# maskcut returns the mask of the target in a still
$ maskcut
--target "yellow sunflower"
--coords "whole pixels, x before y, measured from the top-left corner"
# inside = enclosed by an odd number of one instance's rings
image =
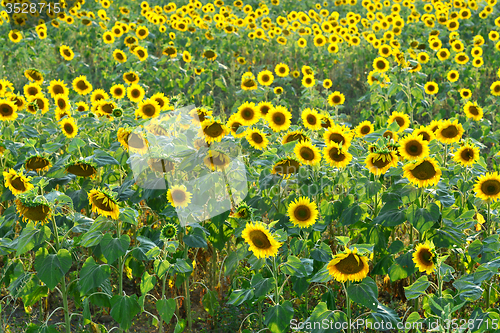
[[[285,178],[289,178],[292,174],[294,174],[298,173],[301,166],[301,164],[296,158],[292,157],[286,157],[277,161],[274,165],[272,170],[272,174],[277,174]]]
[[[325,159],[332,167],[336,167],[341,169],[347,166],[351,161],[353,157],[347,150],[346,148],[340,148],[338,144],[333,141],[323,149],[323,155]]]
[[[248,222],[242,232],[242,236],[247,244],[249,245],[249,250],[258,258],[263,258],[272,257],[276,256],[281,245],[281,243],[277,241],[263,223],[259,222],[255,223]]]
[[[500,81],[496,81],[491,84],[490,89],[491,94],[495,96],[500,96]]]
[[[29,69],[25,70],[24,75],[28,80],[36,82],[36,83],[41,85],[42,84],[44,80],[43,75],[39,70],[31,68],[32,69]]]
[[[276,75],[280,77],[284,77],[288,76],[290,71],[288,66],[286,64],[280,63],[276,65],[275,70]]]
[[[134,72],[127,72],[123,74],[123,79],[127,84],[132,85],[130,84],[135,84],[139,82],[139,76]]]
[[[25,192],[31,190],[34,186],[30,183],[31,177],[25,177],[22,171],[18,173],[14,169],[10,169],[8,172],[4,171],[3,175],[5,182],[5,187],[9,188],[13,195],[18,195]]]
[[[263,118],[265,118],[268,112],[274,107],[271,102],[261,101],[256,107],[259,112],[260,112],[260,116]]]
[[[477,102],[467,101],[467,102],[464,106],[464,111],[467,117],[477,121],[481,120],[483,116],[483,112],[481,107],[478,106]]]
[[[246,136],[248,130],[245,130],[238,134],[237,132],[240,127],[243,126],[239,119],[238,118],[237,114],[232,114],[229,118],[227,123],[226,124],[227,127],[231,132],[234,138],[241,138]]]
[[[73,174],[80,177],[90,177],[94,176],[97,172],[96,166],[89,163],[86,163],[82,161],[78,161],[74,162],[71,162],[67,164],[65,168],[66,172]]]
[[[340,125],[336,124],[331,127],[326,131],[324,132],[323,136],[325,144],[329,145],[332,141],[340,145],[341,143],[342,147],[346,149],[350,147],[353,135],[353,134],[347,127]]]
[[[429,127],[421,125],[417,130],[416,128],[412,134],[415,136],[421,136],[423,140],[428,142],[432,141],[435,137],[434,133],[430,129]]]
[[[496,172],[491,173],[487,173],[479,177],[478,178],[474,186],[474,190],[476,194],[476,196],[486,201],[492,201],[494,202],[500,199],[500,175]]]
[[[74,79],[72,83],[73,89],[76,92],[80,95],[86,95],[91,92],[93,88],[92,86],[87,80],[86,76],[82,75]]]
[[[220,142],[224,136],[228,135],[230,131],[226,126],[218,121],[214,120],[207,119],[201,123],[201,128],[199,132],[200,136],[204,136],[207,143]]]
[[[244,102],[238,109],[238,113],[239,121],[245,126],[251,126],[257,123],[259,119],[259,114],[256,107],[254,103],[250,102]]]
[[[213,171],[222,171],[224,170],[230,165],[231,161],[230,157],[224,153],[214,150],[209,150],[206,155],[204,159],[204,163],[207,167]]]
[[[480,156],[479,153],[479,148],[472,144],[468,143],[459,148],[454,154],[454,160],[458,163],[464,166],[471,166],[478,161]]]
[[[433,82],[427,82],[424,87],[425,92],[430,95],[434,95],[438,93],[439,89],[437,83]]]
[[[388,124],[391,124],[396,121],[400,128],[399,128],[398,132],[402,132],[409,127],[410,123],[410,121],[409,116],[405,114],[400,112],[394,111],[391,115],[388,120]]]
[[[429,153],[428,142],[424,141],[422,136],[409,135],[399,141],[399,152],[402,157],[410,161],[411,161],[426,157]]]
[[[136,83],[132,83],[127,89],[127,96],[130,101],[138,103],[139,102],[144,98],[145,94],[144,88],[138,84]]]
[[[89,201],[92,207],[91,209],[92,211],[104,216],[110,217],[115,220],[119,218],[119,207],[117,201],[110,191],[103,189],[100,190],[96,189],[92,189],[88,195]]]
[[[329,95],[328,98],[328,102],[330,106],[335,106],[344,104],[345,100],[345,98],[344,94],[343,94],[338,91],[335,91]]]
[[[300,130],[296,131],[290,131],[286,133],[282,140],[282,144],[284,144],[295,141],[310,141],[310,139],[301,131],[303,130]]]
[[[416,265],[420,272],[425,272],[429,274],[433,273],[436,268],[437,258],[436,251],[435,253],[435,248],[432,242],[427,242],[423,244],[418,244],[412,256],[412,260]]]
[[[125,97],[126,93],[126,87],[122,84],[114,84],[110,89],[110,93],[113,98],[116,99],[121,99]]]
[[[191,197],[192,195],[191,193],[187,191],[186,187],[183,185],[174,185],[168,190],[167,195],[167,199],[171,204],[174,207],[187,207],[191,201]]]
[[[287,215],[292,223],[296,226],[303,228],[309,227],[315,223],[319,215],[316,203],[308,198],[303,196],[292,201],[289,205],[287,211]]]
[[[46,224],[52,215],[52,210],[47,202],[35,201],[29,199],[21,196],[15,200],[17,213],[23,217],[23,221],[34,221],[35,225],[39,223],[42,225]]]
[[[0,121],[11,121],[17,119],[18,115],[17,113],[17,109],[18,109],[16,105],[13,101],[5,99],[0,99]]]
[[[204,108],[196,108],[192,110],[189,113],[192,118],[192,123],[195,125],[199,125],[204,121],[208,119],[212,116],[212,111],[210,111]],[[233,115],[233,116],[237,117],[234,115]]]
[[[274,80],[274,77],[271,71],[267,70],[264,70],[259,73],[257,78],[259,83],[260,84],[264,86],[268,86],[272,84]]]
[[[307,108],[302,111],[301,116],[304,125],[307,129],[314,130],[318,130],[322,128],[321,125],[321,121],[319,113],[315,110],[310,108]]]
[[[439,181],[442,173],[437,163],[434,159],[430,157],[425,158],[411,162],[403,167],[404,172],[404,176],[414,185],[420,187],[426,187],[436,185]]]
[[[369,154],[365,161],[365,164],[367,168],[372,174],[377,175],[385,174],[389,168],[393,167],[397,167],[398,158],[395,151],[379,152],[376,151]]]
[[[67,138],[73,138],[77,135],[78,131],[78,127],[74,119],[70,117],[65,117],[59,124],[60,127],[64,134]]]
[[[363,137],[373,132],[374,131],[374,127],[372,123],[371,122],[367,120],[362,122],[355,128],[355,132],[358,137]]]
[[[346,248],[345,252],[336,254],[334,257],[329,263],[327,267],[330,275],[337,281],[343,283],[350,281],[361,281],[368,275],[369,271],[368,258],[357,254],[357,247],[352,250]]]
[[[70,47],[65,45],[61,45],[59,49],[60,55],[67,61],[69,61],[73,59],[74,57],[74,53]]]
[[[282,106],[276,106],[267,113],[266,118],[269,125],[274,132],[278,132],[288,130],[291,124],[291,120],[292,116],[290,112],[286,108]]]
[[[38,95],[28,97],[27,111],[34,114],[39,110],[44,114],[48,112],[49,110],[49,101],[42,93],[36,94]]]
[[[162,111],[173,110],[173,108],[174,107],[170,106],[170,99],[162,93],[160,92],[153,94],[150,99],[155,101],[159,104],[161,112]]]
[[[246,138],[252,147],[256,149],[261,150],[265,149],[269,142],[267,138],[265,133],[258,129],[249,129],[247,132]]]
[[[149,119],[158,117],[160,114],[160,107],[158,103],[154,100],[150,99],[146,99],[148,100],[143,100],[139,102],[138,108],[135,113],[137,118],[138,116],[142,117],[144,119]]]
[[[67,95],[59,94],[54,97],[54,103],[59,111],[65,112],[70,110],[71,106],[69,99]]]
[[[79,112],[85,112],[89,110],[89,108],[88,104],[82,101],[76,103],[78,113]]]
[[[305,75],[302,80],[302,85],[307,88],[314,87],[315,83],[316,83],[315,79],[313,75]]]
[[[452,123],[449,119],[441,122],[438,128],[435,133],[437,139],[441,142],[447,144],[452,143],[459,142],[462,137],[464,130],[461,124],[456,120]]]
[[[377,57],[373,62],[373,69],[378,72],[380,73],[384,73],[388,71],[390,67],[390,64],[388,60],[383,57]]]
[[[321,160],[321,155],[319,149],[310,142],[308,141],[301,141],[296,144],[294,150],[295,155],[301,163],[308,165],[314,165],[318,164]]]

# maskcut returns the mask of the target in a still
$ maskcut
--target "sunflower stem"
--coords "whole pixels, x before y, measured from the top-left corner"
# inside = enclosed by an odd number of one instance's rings
[[[166,280],[168,275],[168,270],[166,271],[164,275],[162,281],[162,290],[161,299],[163,300],[165,297],[166,284]],[[163,320],[161,316],[159,316],[159,333],[163,333]],[[166,250],[167,242],[164,242],[163,251],[163,259],[166,260]]]
[[[351,300],[348,294],[349,281],[345,282],[347,283],[343,283],[343,285],[346,297],[346,310],[348,322],[348,328],[347,332],[350,333],[351,333],[351,325],[350,327],[351,319]]]
[[[185,291],[185,307],[188,323],[188,332],[192,332],[192,322],[191,303],[190,298],[189,279],[189,275],[184,278],[184,280],[183,284]],[[182,240],[182,233],[180,233],[180,240],[184,246],[184,259],[187,260],[188,258],[188,246],[183,243]],[[187,231],[185,227],[183,232],[187,234]]]
[[[490,234],[491,230],[491,215],[490,206],[491,204],[489,199],[487,202],[487,227],[485,231],[484,238],[485,238]]]
[[[486,283],[485,304],[485,309],[486,311],[489,307],[490,302],[491,284],[487,282],[484,283]]]
[[[274,255],[273,260],[273,274],[275,281],[275,304],[278,305],[280,300],[280,294],[279,289],[280,291],[279,285],[277,267],[276,262],[276,258]]]

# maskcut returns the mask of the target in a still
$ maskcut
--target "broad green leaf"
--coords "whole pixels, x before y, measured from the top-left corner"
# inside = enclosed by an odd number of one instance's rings
[[[80,272],[80,277],[79,284],[81,288],[81,295],[87,294],[91,290],[100,286],[105,280],[109,278],[110,274],[110,269],[108,265],[97,265],[95,261],[91,256],[84,263]]]
[[[174,299],[161,299],[156,302],[156,306],[157,310],[164,322],[169,323],[175,311],[176,307],[176,303]]]
[[[407,277],[414,273],[417,269],[412,259],[412,252],[408,252],[395,259],[395,261],[389,269],[389,274],[388,272],[390,278],[393,282]]]
[[[405,291],[405,295],[407,299],[414,299],[424,294],[427,289],[431,284],[432,283],[428,281],[428,279],[427,275],[423,275],[418,279],[410,286],[406,287],[404,287]]]
[[[116,295],[111,298],[111,315],[113,319],[117,321],[122,329],[127,330],[131,327],[133,318],[140,313],[141,309],[139,304],[137,295],[127,296]]]
[[[178,273],[185,274],[183,273],[188,273],[193,271],[193,267],[187,262],[183,259],[178,259],[174,265],[173,266],[174,270]]]
[[[343,328],[336,328],[335,323],[339,325],[348,322],[347,317],[345,313],[341,311],[335,311],[329,310],[325,302],[319,302],[317,306],[314,309],[310,317],[309,317],[301,326],[296,318],[292,319],[290,323],[290,328],[295,331],[298,330],[305,330],[312,333],[330,333],[341,332]],[[326,325],[319,325],[319,328],[317,323],[326,323]]]
[[[254,298],[254,293],[253,289],[244,289],[240,290],[234,290],[229,297],[229,299],[226,304],[232,304],[236,306],[238,306],[245,302]]]
[[[211,290],[208,290],[204,295],[202,299],[202,303],[205,310],[212,316],[214,316],[219,307],[218,297],[216,292]]]
[[[307,271],[306,267],[302,261],[298,258],[290,255],[288,258],[287,262],[282,266],[282,271],[286,274],[297,277],[304,277],[308,276],[310,272]]]
[[[50,239],[51,233],[50,229],[46,225],[37,227],[31,222],[29,222],[26,227],[22,230],[21,234],[17,240],[17,248],[16,246],[17,255],[21,255],[29,251],[38,246],[42,245],[45,241]]]
[[[145,271],[141,279],[141,280],[140,286],[141,294],[144,295],[148,292],[153,289],[156,283],[156,279],[154,275],[148,275],[150,274],[146,271]]]
[[[347,290],[349,296],[353,301],[366,307],[376,312],[378,305],[377,299],[378,295],[378,291],[377,286],[374,280],[367,276],[362,282],[353,284],[350,285]]]
[[[257,272],[252,278],[251,283],[254,290],[255,297],[259,298],[260,297],[266,295],[274,286],[275,281],[274,278],[263,278],[261,274]]]
[[[48,254],[48,250],[43,249],[40,254],[36,257],[35,264],[35,268],[37,272],[39,279],[46,284],[49,289],[53,290],[59,283],[62,277],[68,272],[71,267],[72,263],[71,254],[65,249],[59,250],[57,254]]]
[[[279,304],[269,308],[265,315],[265,323],[270,331],[273,333],[283,333],[288,332],[288,328],[293,317],[294,312],[293,307],[290,301],[286,301],[282,304]]]
[[[207,246],[206,236],[204,231],[200,228],[193,228],[189,234],[184,237],[184,243],[188,246],[194,248],[206,248]]]
[[[101,250],[104,256],[107,260],[108,264],[112,264],[118,257],[125,255],[128,248],[130,244],[130,238],[127,234],[121,235],[120,239],[114,238],[111,234],[107,233],[103,237],[100,243]]]

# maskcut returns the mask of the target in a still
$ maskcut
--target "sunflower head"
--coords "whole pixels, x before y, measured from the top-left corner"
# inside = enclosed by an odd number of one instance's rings
[[[277,161],[274,165],[272,170],[272,174],[277,174],[283,177],[287,178],[291,176],[292,174],[296,174],[298,173],[301,166],[301,164],[298,159],[297,159],[293,157],[286,157]]]
[[[52,209],[48,201],[45,197],[40,195],[36,195],[38,188],[33,188],[32,190],[28,191],[17,196],[17,198],[15,201],[16,205],[16,209],[19,215],[23,216],[23,221],[33,221],[35,224],[40,223],[43,225],[46,224],[52,215]]]
[[[178,232],[177,226],[174,224],[169,222],[165,224],[161,231],[160,238],[164,241],[170,240],[176,237]]]
[[[18,172],[11,168],[8,172],[4,170],[3,174],[5,185],[14,195],[18,195],[26,192],[32,189],[34,186],[30,183],[31,177],[25,177],[22,170]]]
[[[172,206],[177,207],[187,207],[191,201],[191,197],[192,195],[191,193],[187,191],[186,187],[183,185],[174,185],[168,190],[167,195],[167,199],[171,204]]]
[[[242,202],[238,208],[233,214],[232,212],[232,216],[235,217],[242,219],[250,219],[252,216],[252,209],[244,202]]]
[[[97,172],[97,166],[95,162],[91,161],[71,161],[66,164],[65,167],[66,172],[73,174],[80,177],[90,177],[94,176]]]
[[[110,217],[113,219],[118,219],[119,215],[119,208],[118,203],[116,199],[116,192],[109,191],[108,189],[92,189],[88,195],[90,204],[92,205],[91,211],[95,212],[104,216]]]
[[[474,186],[474,190],[476,194],[476,196],[486,201],[493,202],[497,201],[500,197],[500,175],[496,172],[491,173],[487,173],[479,177]]]
[[[425,158],[414,161],[402,167],[404,171],[404,176],[413,184],[419,187],[424,187],[436,185],[439,181],[442,173],[437,163],[433,158],[429,157],[425,157]]]
[[[357,254],[357,249],[355,248],[352,250],[347,248],[345,252],[336,254],[327,266],[329,273],[335,280],[343,283],[349,281],[361,281],[368,275],[369,271],[368,258]]]
[[[318,211],[316,203],[312,201],[306,197],[300,197],[290,203],[288,207],[287,214],[290,219],[295,226],[299,226],[300,228],[304,228],[308,227],[312,225],[316,222],[318,215]]]
[[[267,228],[266,225],[260,222],[254,223],[248,222],[246,226],[242,233],[242,236],[247,244],[249,245],[249,248],[257,258],[263,258],[272,257],[276,256],[281,245],[281,243],[277,241]]]
[[[25,165],[26,169],[38,172],[41,171],[45,171],[49,169],[52,165],[50,161],[46,155],[44,154],[34,154],[36,155],[32,155],[26,160]]]
[[[430,274],[435,270],[437,262],[437,256],[434,245],[433,243],[429,241],[423,244],[418,244],[411,258],[418,268],[420,272],[427,272],[425,273]]]

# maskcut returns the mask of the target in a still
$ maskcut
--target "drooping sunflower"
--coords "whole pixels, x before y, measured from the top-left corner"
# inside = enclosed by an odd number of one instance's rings
[[[17,119],[18,115],[17,113],[17,109],[18,109],[16,105],[13,101],[5,99],[0,99],[0,121],[11,121]]]
[[[346,149],[350,147],[353,135],[353,134],[347,127],[340,125],[336,124],[331,127],[326,131],[324,132],[323,137],[325,144],[329,145],[332,141],[340,145]]]
[[[340,148],[338,144],[333,141],[323,149],[323,155],[325,159],[332,167],[336,167],[341,169],[347,166],[351,161],[353,157],[347,150],[346,148]]]
[[[249,250],[258,258],[263,258],[272,257],[276,256],[281,245],[281,243],[276,240],[264,224],[260,222],[254,223],[248,222],[245,228],[242,232],[242,236],[247,244],[249,245]]]
[[[89,201],[92,207],[91,210],[101,215],[109,217],[116,220],[119,216],[119,208],[118,203],[115,197],[112,192],[106,189],[93,189],[89,192],[88,197]]]
[[[212,111],[210,111],[204,108],[195,108],[189,112],[189,114],[192,118],[192,123],[195,125],[199,125],[204,121],[212,117]]]
[[[35,197],[28,192],[18,196],[16,200],[15,199],[17,213],[22,216],[23,221],[33,221],[35,225],[39,223],[42,225],[46,224],[50,218],[52,214],[51,208],[49,204],[45,198],[41,196]]]
[[[295,155],[299,161],[303,164],[310,165],[316,165],[321,161],[321,157],[320,150],[309,141],[301,141],[296,144],[294,150]]]
[[[31,156],[26,160],[25,165],[26,169],[32,171],[44,171],[48,170],[52,166],[51,162],[47,158],[40,154],[35,155]]]
[[[481,120],[483,116],[483,112],[481,107],[478,106],[477,102],[467,101],[467,102],[464,106],[464,111],[467,117],[477,121]]]
[[[13,195],[18,195],[25,192],[31,190],[34,186],[30,183],[31,177],[24,176],[22,171],[18,173],[13,169],[9,169],[9,171],[3,171],[3,175],[5,183],[5,187],[9,188]]]
[[[73,138],[77,135],[78,131],[78,127],[74,119],[74,118],[69,117],[65,117],[59,124],[60,127],[62,131],[67,138]]]
[[[219,151],[213,150],[208,150],[204,159],[204,163],[210,170],[215,171],[222,171],[224,170],[230,165],[231,161],[230,157],[224,153]]]
[[[409,135],[399,141],[399,152],[402,157],[410,161],[411,161],[426,157],[429,153],[428,142],[423,140],[423,136]]]
[[[84,96],[91,92],[93,88],[91,84],[87,80],[86,76],[82,75],[72,81],[73,90],[79,94]]]
[[[158,103],[154,100],[150,99],[146,99],[148,100],[143,100],[139,102],[138,108],[136,111],[136,117],[142,117],[142,119],[149,119],[158,117],[160,114],[160,107]]]
[[[355,128],[355,132],[358,137],[363,137],[373,132],[374,131],[374,127],[372,123],[369,121],[367,120],[362,122]]]
[[[321,125],[321,118],[319,113],[315,110],[310,108],[307,108],[302,111],[301,116],[305,128],[315,131],[313,130],[318,130],[322,128]]]
[[[302,132],[302,130],[297,130],[299,131],[290,131],[286,133],[282,140],[282,144],[284,144],[295,141],[310,141],[309,137]]]
[[[351,250],[347,247],[345,252],[336,254],[327,266],[329,273],[335,280],[339,282],[344,283],[348,281],[361,281],[368,275],[369,271],[368,258],[357,254],[357,247]]]
[[[411,162],[403,166],[404,176],[414,185],[420,187],[425,187],[432,186],[436,185],[439,181],[442,173],[436,161],[431,157],[427,157],[422,159]]]
[[[408,128],[410,124],[410,120],[408,115],[405,114],[400,112],[394,111],[391,115],[388,120],[389,125],[396,121],[400,128],[399,128],[398,132],[401,132]]]
[[[303,228],[309,227],[315,223],[319,215],[316,203],[308,198],[303,196],[292,201],[289,205],[287,211],[287,215],[292,223],[296,226]]]
[[[237,111],[239,121],[245,126],[251,126],[257,123],[259,119],[259,113],[254,103],[250,102],[244,102],[238,109],[238,113]]]
[[[330,106],[336,106],[344,104],[345,100],[345,98],[344,94],[343,94],[338,91],[335,91],[329,95],[328,98],[328,102]]]
[[[365,160],[365,164],[370,173],[377,175],[385,174],[389,168],[393,167],[397,167],[398,158],[395,151],[391,150],[385,151],[375,151],[369,154]]]
[[[292,174],[296,174],[298,173],[301,166],[301,164],[296,158],[292,157],[284,157],[286,158],[282,158],[275,163],[272,170],[272,174],[277,174],[285,178],[289,178]]]
[[[292,116],[290,112],[283,106],[276,106],[267,113],[266,119],[269,125],[274,132],[279,132],[283,131],[288,130],[291,124],[291,120]]]
[[[441,142],[447,144],[459,142],[462,137],[464,130],[461,124],[456,120],[452,122],[450,120],[446,120],[441,122],[438,128],[435,133],[437,139]]]
[[[66,172],[73,174],[76,176],[85,178],[94,176],[97,172],[97,166],[96,164],[92,162],[80,161],[73,161],[66,164],[65,167]]]
[[[187,207],[191,201],[191,199],[192,193],[188,192],[186,186],[182,185],[174,185],[168,190],[167,195],[167,199],[173,207]]]
[[[258,129],[249,129],[247,132],[246,138],[252,147],[256,149],[261,150],[265,149],[269,142],[267,138],[265,133]]]
[[[454,154],[454,160],[458,163],[464,166],[471,166],[478,161],[480,156],[479,153],[479,148],[472,144],[471,143],[467,143],[459,148]]]
[[[259,73],[257,77],[259,84],[260,84],[264,86],[268,86],[272,84],[274,80],[274,77],[271,71],[267,70],[264,70]]]
[[[44,80],[43,75],[40,71],[36,69],[31,68],[26,70],[25,69],[24,75],[28,80],[36,82],[36,83],[41,85],[42,84]]]
[[[138,84],[134,83],[127,88],[127,96],[130,101],[138,103],[139,102],[143,99],[145,95],[145,91],[143,87]]]
[[[215,51],[211,50],[207,50],[203,52],[202,56],[207,59],[211,61],[214,61],[217,57],[217,53]]]
[[[246,91],[255,90],[257,89],[257,85],[256,81],[252,78],[245,77],[247,78],[242,78],[241,87],[241,89]]]
[[[216,120],[207,119],[201,123],[201,127],[199,133],[200,136],[204,136],[207,143],[220,142],[224,136],[228,135],[230,131],[224,124]]]
[[[436,268],[437,260],[437,256],[435,250],[434,244],[428,241],[423,244],[418,244],[412,256],[412,260],[416,265],[420,272],[425,272],[429,274],[433,273]]]
[[[476,196],[486,201],[494,202],[500,199],[500,175],[496,172],[489,173],[489,172],[479,177],[478,177],[478,178],[474,186],[474,190],[476,194]]]

